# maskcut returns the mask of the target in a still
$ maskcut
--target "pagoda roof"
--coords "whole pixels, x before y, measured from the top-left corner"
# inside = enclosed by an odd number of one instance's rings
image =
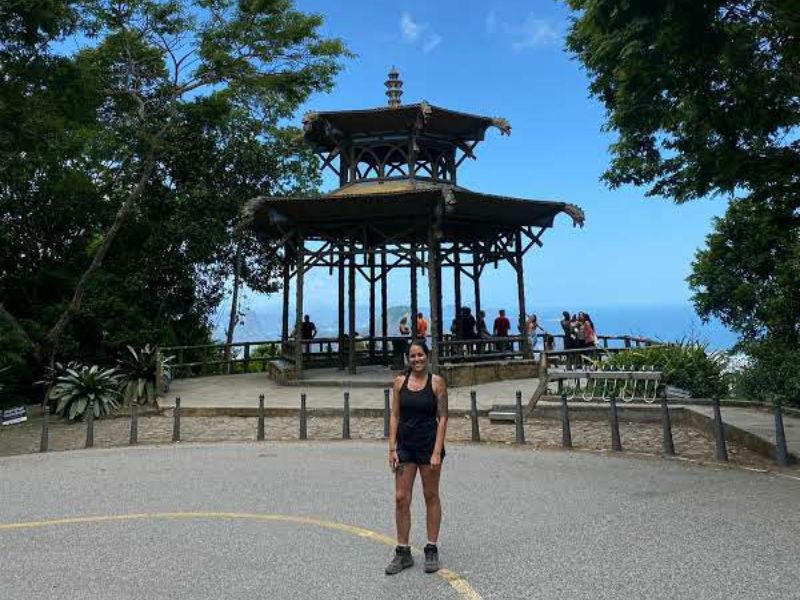
[[[391,107],[386,106],[369,109],[338,111],[310,112],[305,115],[303,121],[305,133],[305,140],[320,150],[330,150],[339,145],[341,141],[355,137],[366,137],[397,134],[407,134],[412,127],[417,127],[420,132],[438,137],[460,141],[483,141],[486,130],[490,127],[496,127],[505,135],[510,134],[511,127],[505,119],[474,115],[433,106],[424,102]]]
[[[446,241],[466,241],[491,239],[502,231],[513,231],[526,226],[550,228],[557,214],[564,212],[569,215],[575,225],[583,225],[584,217],[582,210],[576,206],[562,202],[533,200],[480,193],[456,186],[419,182],[414,188],[394,189],[390,185],[388,191],[366,190],[360,184],[320,197],[264,197],[253,199],[246,210],[258,235],[265,239],[276,239],[293,226],[298,226],[309,232],[309,237],[345,239],[353,225],[380,224],[381,230],[390,235],[395,234],[404,238],[395,241],[422,242],[426,240],[428,224],[438,205],[443,205],[442,226]],[[379,188],[382,184],[373,184],[369,187]]]

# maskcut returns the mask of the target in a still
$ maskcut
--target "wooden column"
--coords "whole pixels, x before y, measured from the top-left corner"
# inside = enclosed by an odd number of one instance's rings
[[[388,271],[386,265],[386,250],[385,247],[381,250],[381,326],[381,334],[384,339],[382,343],[383,365],[388,365],[388,343],[386,339],[388,335],[388,299],[387,295],[388,287]]]
[[[460,313],[462,304],[461,293],[461,278],[460,255],[460,248],[458,243],[453,243],[453,249],[454,253],[453,257],[454,271],[454,295],[455,309],[456,331],[456,339],[463,339],[464,337],[463,325]],[[451,350],[455,350],[453,347]]]
[[[284,250],[283,273],[283,295],[282,318],[282,331],[281,338],[284,343],[288,342],[289,326],[289,304],[290,286],[291,264],[290,266],[291,254],[289,244],[284,244]]]
[[[440,345],[439,340],[440,332],[438,320],[432,316],[440,314],[440,261],[438,247],[438,241],[432,220],[428,227],[428,268],[429,298],[431,310],[430,329],[431,340],[430,357],[431,371],[438,374],[439,370],[439,356]]]
[[[369,344],[369,356],[371,360],[375,357],[375,337],[376,331],[375,306],[376,302],[375,293],[375,258],[373,249],[370,249],[367,254],[369,267],[368,271],[369,277],[369,335],[370,339]]]
[[[296,297],[294,349],[296,376],[298,380],[302,378],[303,362],[302,330],[303,308],[304,267],[304,240],[303,235],[300,231],[296,237]]]
[[[515,265],[517,277],[519,312],[519,335],[526,335],[525,327],[526,315],[523,262],[523,256],[522,249],[521,232],[517,231],[515,235]],[[526,337],[522,344],[523,353],[527,355],[532,356],[531,350]]]
[[[417,247],[412,242],[410,256],[411,256],[410,273],[410,291],[411,321],[409,325],[412,339],[417,338],[416,325],[416,317],[418,312],[417,277]]]
[[[345,251],[344,246],[338,245],[338,321],[339,359],[339,370],[344,370],[346,362],[344,341],[345,329]]]
[[[349,246],[348,279],[348,322],[349,331],[348,358],[349,374],[356,374],[355,327],[356,313],[355,298],[356,276],[355,263],[355,244],[351,242]]]
[[[474,292],[475,314],[476,321],[481,310],[480,283],[480,255],[478,251],[474,249],[473,254],[473,282]]]
[[[440,342],[442,341],[444,331],[442,297],[442,266],[440,257],[438,256],[439,248],[438,237],[436,242],[437,250],[437,258],[436,256],[437,272],[436,274],[438,295],[435,312],[432,308],[432,315],[434,315],[438,326],[437,328],[436,339]]]

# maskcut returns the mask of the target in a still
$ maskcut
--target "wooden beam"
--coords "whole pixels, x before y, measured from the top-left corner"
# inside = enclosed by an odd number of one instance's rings
[[[339,363],[339,370],[344,370],[346,361],[345,354],[344,354],[346,347],[344,343],[345,327],[345,254],[343,245],[339,245],[338,250],[338,315]]]
[[[388,335],[388,299],[387,295],[388,289],[388,273],[386,265],[386,251],[385,248],[381,250],[381,313],[381,334],[383,338],[382,345],[383,364],[388,365],[388,345],[386,338]]]
[[[438,241],[435,230],[434,219],[430,220],[428,227],[428,271],[429,297],[431,309],[430,329],[431,339],[430,359],[431,371],[437,374],[439,373],[439,348],[440,350],[439,337],[440,334],[438,320],[433,316],[439,314],[440,291],[438,247]]]
[[[374,250],[368,254],[368,266],[370,278],[369,283],[369,355],[371,359],[375,357],[375,342],[374,340],[376,331],[375,306],[376,302],[375,293],[375,257]]]
[[[518,328],[520,335],[526,336],[526,327],[525,328],[526,314],[526,304],[524,283],[523,260],[521,234],[518,230],[515,235],[515,268],[517,276],[518,297],[519,311],[519,324]],[[528,359],[532,357],[532,349],[525,336],[522,346],[523,355],[527,355]]]
[[[284,247],[283,274],[282,325],[282,333],[281,338],[284,343],[288,341],[289,325],[289,305],[290,283],[291,276],[290,253],[290,248],[288,242]]]
[[[411,257],[410,280],[410,292],[411,320],[410,327],[412,339],[417,337],[416,324],[416,320],[418,312],[418,303],[417,288],[418,284],[417,279],[416,249],[412,243]]]
[[[453,261],[454,267],[453,271],[454,287],[455,317],[457,339],[464,339],[464,333],[462,325],[461,312],[462,303],[461,292],[461,278],[460,255],[460,248],[458,243],[454,243],[454,250]]]

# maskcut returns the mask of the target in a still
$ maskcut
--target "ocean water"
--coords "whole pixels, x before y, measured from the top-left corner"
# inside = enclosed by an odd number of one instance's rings
[[[557,334],[562,332],[559,323],[562,310],[582,311],[590,313],[599,335],[634,335],[667,342],[683,340],[701,341],[713,350],[728,350],[736,341],[736,335],[716,321],[704,324],[694,312],[691,305],[649,306],[622,306],[536,307],[536,313],[543,328],[549,332]],[[274,339],[280,337],[281,317],[279,308],[266,303],[250,306],[235,334],[235,341],[254,341]],[[337,335],[337,310],[335,306],[321,305],[308,308],[308,312],[317,326],[319,337]],[[389,334],[395,334],[400,316],[409,312],[406,306],[391,306],[389,310]],[[214,320],[214,331],[216,339],[224,339],[227,307],[222,306]],[[356,328],[363,336],[368,333],[369,316],[367,310],[356,310]],[[454,314],[454,306],[446,305],[443,309],[444,326],[448,328]],[[484,307],[490,324],[497,312],[497,307]],[[429,310],[424,306],[419,309],[428,316]],[[380,332],[380,319],[375,323]],[[514,315],[509,314],[513,324]],[[507,314],[512,312],[507,306]]]

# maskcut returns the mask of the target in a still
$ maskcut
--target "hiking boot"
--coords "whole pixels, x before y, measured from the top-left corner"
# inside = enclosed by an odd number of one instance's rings
[[[433,544],[427,544],[424,549],[425,560],[424,563],[424,571],[427,573],[433,573],[439,570],[438,547]]]
[[[385,573],[388,575],[394,575],[409,567],[413,566],[414,562],[410,547],[397,546],[395,550],[395,555],[391,562],[386,566]]]

